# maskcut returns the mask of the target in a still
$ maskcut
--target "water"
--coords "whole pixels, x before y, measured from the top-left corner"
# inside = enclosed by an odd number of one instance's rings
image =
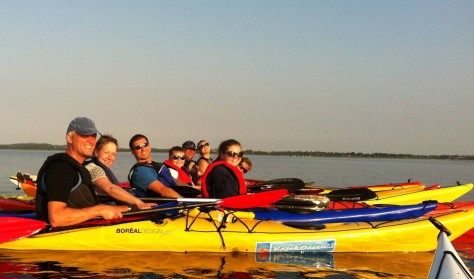
[[[0,278],[71,278],[75,277],[90,278],[277,278],[391,278],[426,278],[433,255],[432,253],[353,253],[298,255],[282,255],[260,258],[252,254],[206,254],[87,252],[11,252],[1,251],[0,256]],[[253,163],[252,171],[245,175],[249,179],[268,179],[294,177],[322,186],[332,186],[367,185],[393,182],[420,181],[427,185],[431,185],[439,183],[443,186],[455,185],[457,181],[464,183],[474,182],[474,161],[381,159],[365,159],[249,156]],[[36,174],[46,157],[54,153],[50,151],[22,151],[0,150],[0,193],[10,195],[21,194],[9,180],[9,176],[21,171]],[[125,181],[130,168],[135,161],[130,153],[119,153],[116,164],[112,168],[121,181]],[[474,267],[474,261],[471,250],[459,250],[469,267]],[[157,161],[162,161],[168,156],[163,153],[157,153],[152,156]],[[460,200],[474,200],[474,192],[464,195]]]

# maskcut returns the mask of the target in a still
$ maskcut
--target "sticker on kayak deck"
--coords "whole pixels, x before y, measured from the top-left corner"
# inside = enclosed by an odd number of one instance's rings
[[[256,253],[264,253],[287,252],[298,252],[302,253],[309,252],[334,252],[335,248],[336,240],[318,240],[316,241],[302,241],[280,242],[261,242],[257,243],[256,248]]]

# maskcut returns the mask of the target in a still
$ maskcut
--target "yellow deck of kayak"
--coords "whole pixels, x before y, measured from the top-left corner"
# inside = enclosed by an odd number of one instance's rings
[[[420,203],[427,200],[435,200],[439,202],[451,202],[455,200],[473,189],[473,184],[471,183],[469,184],[464,184],[455,186],[445,187],[430,190],[418,191],[410,193],[404,193],[399,195],[391,196],[384,198],[379,198],[363,201],[368,204],[388,204],[407,205]]]
[[[399,183],[401,184],[391,184],[381,185],[365,186],[343,187],[336,187],[314,186],[305,186],[308,188],[308,192],[311,188],[317,189],[321,189],[324,190],[318,194],[327,194],[334,190],[347,189],[369,189],[375,192],[386,191],[405,189],[416,188],[420,189],[420,186],[426,187],[425,185],[421,184],[417,184],[409,183],[405,184]]]
[[[114,225],[79,229],[38,235],[18,240],[0,244],[0,249],[35,250],[91,250],[114,251],[158,251],[181,252],[256,252],[260,253],[277,252],[304,252],[311,251],[340,252],[392,252],[431,251],[436,248],[438,231],[427,218],[410,219],[392,222],[362,223],[348,223],[328,224],[325,229],[317,230],[296,229],[274,221],[261,221],[245,219],[232,223],[226,223],[219,234],[213,223],[207,219],[197,218],[193,224],[186,230],[186,223],[195,220],[183,217],[175,219],[165,219],[161,225],[148,220]],[[474,209],[449,213],[435,217],[453,233],[450,238],[454,239],[474,226]]]
[[[396,196],[422,191],[425,189],[425,185],[416,185],[410,187],[404,188],[400,188],[388,190],[384,190],[378,191],[376,193],[378,199],[381,199]]]

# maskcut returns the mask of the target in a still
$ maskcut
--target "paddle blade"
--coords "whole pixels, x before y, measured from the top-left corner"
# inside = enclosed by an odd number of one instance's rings
[[[217,202],[218,205],[228,208],[242,209],[249,208],[270,206],[272,204],[278,201],[288,194],[288,192],[285,188],[280,190],[268,191],[259,193],[236,196],[222,199],[220,202]]]
[[[330,200],[335,201],[361,201],[373,199],[377,197],[376,193],[373,191],[369,189],[365,188],[349,188],[345,189],[342,189],[334,190],[327,194],[326,195]]]
[[[262,182],[258,182],[251,186],[249,184],[248,188],[247,186],[249,193],[255,193],[267,191],[277,190],[284,189],[288,191],[289,192],[294,192],[301,189],[305,186],[305,184],[301,179],[295,178],[282,178],[280,179],[276,179]]]
[[[0,222],[2,225],[0,228],[0,243],[12,241],[20,239],[32,235],[45,228],[46,224],[45,222],[31,219],[15,217],[0,217]]]
[[[284,211],[302,214],[311,213],[318,211],[326,210],[330,203],[330,199],[324,196],[306,195],[292,195],[290,196],[286,196],[277,202],[272,205],[279,210]]]

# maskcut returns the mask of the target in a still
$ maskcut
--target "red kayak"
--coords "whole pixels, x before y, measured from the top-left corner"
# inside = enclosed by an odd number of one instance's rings
[[[35,211],[35,207],[36,203],[34,200],[28,200],[10,197],[11,198],[5,197],[1,197],[0,195],[0,211],[4,213],[24,213],[31,212]]]

